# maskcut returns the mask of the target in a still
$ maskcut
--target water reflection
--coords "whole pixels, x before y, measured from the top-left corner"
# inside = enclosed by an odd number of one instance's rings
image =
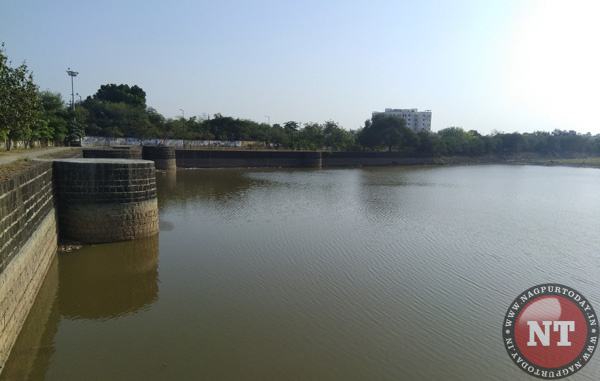
[[[165,202],[170,195],[176,192],[177,182],[177,172],[179,171],[173,170],[168,171],[156,171],[157,195],[159,207]]]
[[[175,181],[166,176],[157,177],[158,189],[163,193],[168,194],[170,202],[177,204],[185,203],[199,199],[221,202],[226,202],[232,199],[244,198],[247,190],[253,186],[260,184],[260,180],[253,179],[245,174],[249,171],[248,170],[238,169],[190,169],[186,170],[178,170]]]
[[[61,316],[73,319],[103,319],[112,318],[136,312],[156,301],[158,297],[158,235],[134,241],[92,246],[80,251],[59,256],[59,292],[58,303]]]
[[[377,224],[390,224],[409,219],[412,209],[415,205],[414,192],[422,192],[421,185],[417,179],[413,178],[415,175],[414,171],[405,170],[396,168],[377,168],[368,170],[362,170],[358,172],[356,199],[360,212],[370,223]]]
[[[53,339],[58,329],[60,318],[57,305],[58,279],[58,258],[54,256],[45,279],[43,283],[15,344],[0,376],[1,380],[34,380],[43,379],[48,370],[51,358],[55,351]]]
[[[92,379],[153,380],[206,379],[256,380],[291,379],[377,380],[382,379],[439,380],[524,380],[531,377],[514,366],[503,347],[498,326],[514,296],[532,285],[552,281],[571,285],[593,300],[600,300],[598,282],[592,275],[600,270],[600,218],[600,178],[597,170],[564,168],[486,166],[441,168],[367,168],[324,170],[181,170],[173,177],[159,177],[161,235],[160,296],[158,300],[156,248],[131,264],[121,257],[133,243],[104,245],[61,256],[60,273],[58,300],[47,318],[52,357],[48,366],[43,354],[32,362],[42,369],[32,372],[48,380]],[[596,379],[600,366],[593,361],[575,379]],[[83,253],[90,263],[75,264]]]
[[[44,379],[55,351],[54,341],[62,319],[76,320],[80,319],[103,320],[136,313],[147,308],[158,299],[158,235],[134,241],[91,246],[69,253],[61,253],[54,257],[44,281],[1,375],[1,380],[31,380]]]

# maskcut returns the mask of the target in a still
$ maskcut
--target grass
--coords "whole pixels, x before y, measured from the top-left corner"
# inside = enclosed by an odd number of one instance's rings
[[[582,165],[585,166],[600,166],[600,157],[594,157],[592,158],[569,159],[555,159],[547,160],[543,163],[548,164],[576,166]]]
[[[26,158],[24,159],[20,159],[11,163],[3,165],[0,165],[0,182],[7,181],[14,177],[15,175],[38,164],[33,160],[29,160]]]

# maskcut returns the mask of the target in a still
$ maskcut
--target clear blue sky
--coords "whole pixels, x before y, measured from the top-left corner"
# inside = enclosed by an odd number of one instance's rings
[[[357,129],[375,112],[387,107],[429,109],[433,110],[432,131],[457,125],[487,134],[494,130],[507,132],[563,129],[600,134],[600,121],[590,112],[598,107],[600,84],[598,42],[600,35],[600,0],[512,0],[326,1],[272,1],[112,0],[98,1],[38,0],[0,1],[0,40],[6,43],[5,51],[15,66],[25,60],[41,90],[60,92],[67,101],[71,92],[70,80],[65,71],[68,67],[80,73],[75,79],[75,91],[85,98],[106,83],[138,85],[147,92],[147,103],[167,117],[179,116],[184,108],[186,116],[219,113],[260,122],[283,123],[291,119],[302,123],[334,120],[347,129]]]

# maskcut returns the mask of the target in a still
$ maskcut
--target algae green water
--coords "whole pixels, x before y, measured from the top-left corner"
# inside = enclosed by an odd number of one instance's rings
[[[99,245],[59,255],[0,379],[79,380],[381,380],[532,380],[514,365],[503,347],[501,328],[507,307],[519,293],[536,284],[555,282],[576,288],[600,310],[600,173],[599,169],[523,166],[478,166],[470,167],[401,167],[318,170],[186,170],[158,174],[160,233],[155,237],[134,242]],[[600,372],[600,358],[594,356],[589,364],[569,380],[595,380]]]

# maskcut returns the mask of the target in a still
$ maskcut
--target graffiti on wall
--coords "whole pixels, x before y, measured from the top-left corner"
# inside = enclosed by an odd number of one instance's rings
[[[82,138],[82,147],[115,146],[163,146],[183,149],[184,148],[199,148],[218,147],[235,148],[253,146],[260,146],[265,144],[261,142],[247,141],[231,141],[209,140],[193,140],[171,139],[156,139],[120,138],[97,137],[91,136],[86,136]]]

